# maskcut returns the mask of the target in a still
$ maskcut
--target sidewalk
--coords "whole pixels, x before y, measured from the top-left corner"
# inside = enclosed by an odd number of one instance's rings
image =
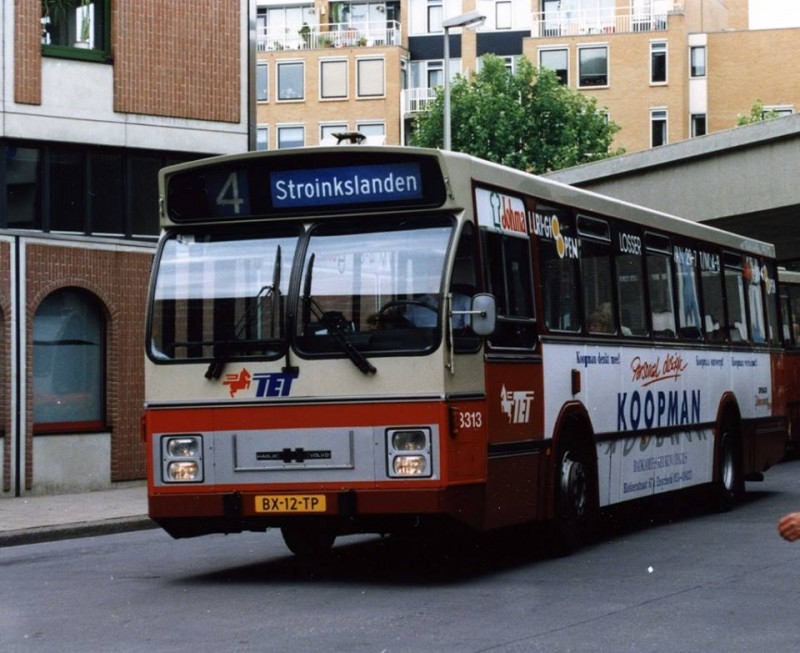
[[[156,526],[147,516],[147,498],[145,481],[120,484],[112,489],[67,495],[27,496],[15,498],[0,498],[0,547],[12,546],[61,539],[83,537],[151,528]]]

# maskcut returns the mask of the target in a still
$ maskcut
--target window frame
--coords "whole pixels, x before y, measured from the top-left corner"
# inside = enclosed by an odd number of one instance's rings
[[[692,79],[706,78],[707,74],[707,47],[704,45],[697,45],[695,46],[690,46],[689,59],[689,77]],[[695,53],[702,53],[702,62],[696,62]]]
[[[338,58],[324,58],[319,60],[319,97],[320,101],[339,101],[348,99],[349,95],[349,68],[347,58]],[[325,94],[326,79],[325,68],[336,66],[335,72],[329,73],[338,77],[342,76],[342,71],[338,69],[343,67],[343,88],[341,90],[341,94]]]
[[[650,85],[662,86],[668,84],[668,45],[666,41],[650,41]],[[663,79],[656,79],[656,72],[663,72]],[[660,70],[663,66],[663,71]]]
[[[275,77],[276,85],[276,98],[278,102],[301,102],[305,101],[306,90],[305,75],[305,60],[287,60],[276,62],[277,69]],[[301,89],[299,97],[285,97],[281,90],[281,71],[296,67],[299,67],[301,72]]]
[[[610,86],[610,47],[606,44],[578,45],[578,88],[582,89],[605,88]],[[586,83],[589,74],[584,72],[584,67],[588,62],[583,61],[583,54],[592,51],[603,51],[605,54],[605,70],[603,74],[591,74],[599,80],[597,83]]]
[[[41,44],[41,53],[43,57],[47,57],[69,59],[107,64],[112,63],[111,24],[111,0],[91,0],[91,4],[94,8],[93,13],[100,8],[102,15],[98,18],[93,16],[92,20],[102,20],[102,26],[99,31],[101,43],[99,47],[87,48],[77,47],[73,45]],[[42,11],[44,11],[44,3],[42,3]]]
[[[668,110],[665,108],[655,108],[650,110],[650,147],[653,148],[669,144],[668,131]],[[656,143],[656,127],[661,125],[663,141]]]
[[[386,60],[384,56],[366,56],[356,58],[356,97],[359,99],[380,99],[386,97]],[[369,70],[362,70],[362,65],[377,64],[379,61],[381,69],[380,92],[366,92],[372,88],[363,88],[368,85],[364,77],[368,77]],[[369,81],[369,87],[373,82]]]
[[[539,66],[542,68],[546,68],[554,72],[563,86],[569,86],[569,47],[553,47],[551,48],[541,48],[539,51]],[[542,60],[542,55],[547,54],[553,54],[555,53],[563,53],[565,61],[565,65],[563,70],[556,68],[552,68],[546,65]]]

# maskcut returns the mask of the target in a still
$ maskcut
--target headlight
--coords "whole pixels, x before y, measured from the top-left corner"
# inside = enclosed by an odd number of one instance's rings
[[[387,472],[389,477],[396,478],[421,477],[431,477],[433,473],[431,458],[432,441],[430,428],[407,428],[405,429],[391,429],[387,431]]]
[[[162,460],[162,478],[164,482],[173,483],[203,482],[203,444],[201,435],[176,435],[162,436],[161,442]]]

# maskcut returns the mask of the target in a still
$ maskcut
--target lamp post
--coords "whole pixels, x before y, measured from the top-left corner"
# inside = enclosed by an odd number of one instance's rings
[[[444,30],[444,111],[444,150],[451,150],[451,144],[450,95],[450,65],[449,42],[449,31],[451,28],[464,27],[472,27],[476,28],[485,22],[486,16],[477,11],[473,11],[458,15],[443,21],[442,26]]]

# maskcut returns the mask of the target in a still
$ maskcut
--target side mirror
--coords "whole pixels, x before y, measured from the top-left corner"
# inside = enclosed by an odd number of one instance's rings
[[[496,302],[495,298],[492,294],[484,293],[478,293],[472,299],[471,309],[469,312],[471,320],[471,327],[474,333],[480,336],[489,336],[494,332],[496,325]]]

